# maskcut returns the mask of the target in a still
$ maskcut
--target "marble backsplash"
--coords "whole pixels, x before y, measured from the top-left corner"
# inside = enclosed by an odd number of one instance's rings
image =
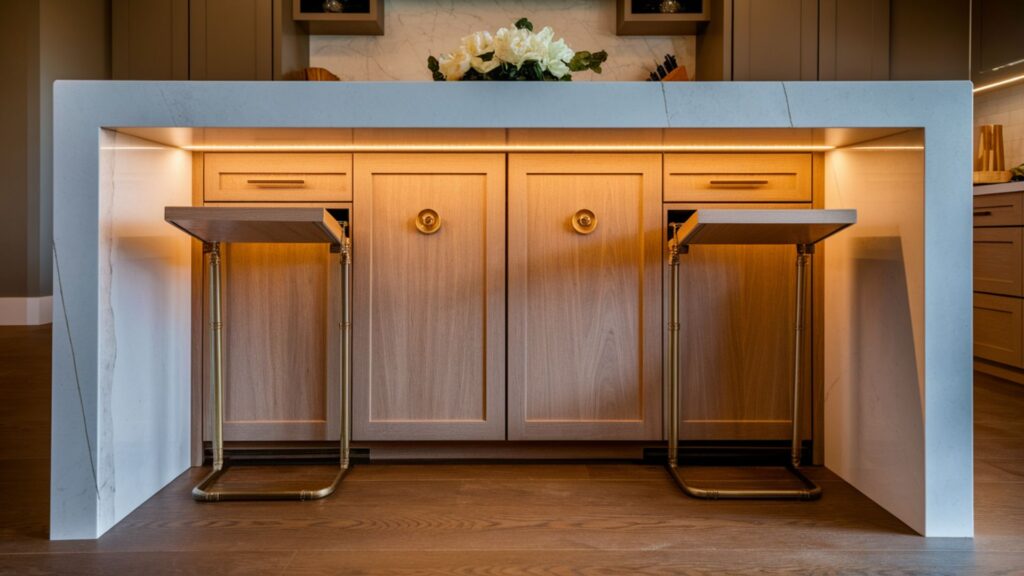
[[[426,67],[427,56],[451,51],[463,36],[478,30],[493,31],[502,26],[509,26],[521,17],[528,17],[538,28],[551,25],[557,37],[564,37],[569,46],[577,50],[606,50],[610,56],[601,75],[583,71],[574,75],[574,80],[643,81],[666,54],[674,54],[692,78],[695,70],[695,37],[619,36],[615,34],[615,1],[608,0],[387,0],[385,12],[385,34],[381,36],[310,36],[310,66],[327,68],[346,81],[429,81],[431,76]]]

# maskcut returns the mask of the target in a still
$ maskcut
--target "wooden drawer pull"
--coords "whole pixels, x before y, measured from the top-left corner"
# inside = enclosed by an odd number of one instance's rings
[[[730,186],[737,187],[735,186],[754,187],[766,185],[770,182],[764,179],[748,180],[726,179],[720,179],[718,180],[710,180],[709,182],[711,186]]]
[[[973,216],[977,217],[978,216],[989,216],[993,214],[990,210],[986,210],[984,211],[977,211],[973,213]]]
[[[305,184],[305,179],[249,179],[246,183],[259,186],[300,186]]]

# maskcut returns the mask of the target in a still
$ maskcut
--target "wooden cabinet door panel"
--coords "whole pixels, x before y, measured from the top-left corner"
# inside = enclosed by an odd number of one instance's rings
[[[273,0],[190,0],[189,11],[189,75],[191,80],[273,80]]]
[[[681,256],[680,265],[681,356],[680,437],[686,440],[764,440],[789,438],[791,434],[792,347],[795,298],[795,246],[723,246],[699,245],[690,247],[689,253]],[[810,436],[811,408],[810,364],[811,360],[812,323],[808,320],[805,333],[801,419],[805,438]],[[811,208],[811,204],[729,204],[736,209]],[[808,283],[805,318],[811,318],[813,288],[811,281],[813,274],[809,269],[805,278]],[[691,210],[720,207],[712,204],[670,204],[665,207],[672,210]]]
[[[1024,321],[1024,301],[1018,298],[975,293],[973,298],[974,306],[974,355],[981,358],[1010,365],[1019,368],[1024,367],[1024,340],[1022,336]]]
[[[228,244],[223,247],[222,265],[225,441],[283,441],[328,440],[337,437],[339,376],[337,366],[338,258],[323,244]],[[204,351],[204,439],[210,439],[209,366],[208,352]]]
[[[504,333],[505,286],[504,163],[503,155],[411,154],[363,154],[355,157],[355,202],[363,217],[354,223],[355,294],[353,363],[354,440],[499,440],[505,438]],[[424,235],[415,225],[420,210],[436,210],[441,223],[439,232]]]
[[[546,155],[514,154],[509,156],[509,440],[657,439],[661,437],[660,234],[661,157],[654,155]],[[580,234],[571,227],[572,215],[583,208],[595,212],[597,227],[591,234]]]

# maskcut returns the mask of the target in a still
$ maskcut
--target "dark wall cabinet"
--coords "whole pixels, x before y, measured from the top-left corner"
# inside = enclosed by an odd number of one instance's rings
[[[163,80],[281,80],[308,66],[308,35],[292,19],[292,0],[114,0],[112,4],[112,70],[114,79]]]
[[[972,43],[972,79],[976,85],[982,86],[1024,74],[1024,43],[1021,39],[1021,31],[1024,27],[1024,7],[1020,0],[974,0],[972,24],[973,28]]]
[[[896,80],[965,79],[969,78],[971,0],[951,0],[939,3],[920,0],[715,0],[712,6],[712,21],[698,38],[696,76],[698,80]]]

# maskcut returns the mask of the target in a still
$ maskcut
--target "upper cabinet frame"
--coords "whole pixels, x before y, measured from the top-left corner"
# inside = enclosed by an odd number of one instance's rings
[[[368,0],[368,12],[343,12],[335,13],[307,11],[303,11],[303,1],[295,0],[293,6],[293,20],[304,25],[310,35],[384,35],[384,0]]]

